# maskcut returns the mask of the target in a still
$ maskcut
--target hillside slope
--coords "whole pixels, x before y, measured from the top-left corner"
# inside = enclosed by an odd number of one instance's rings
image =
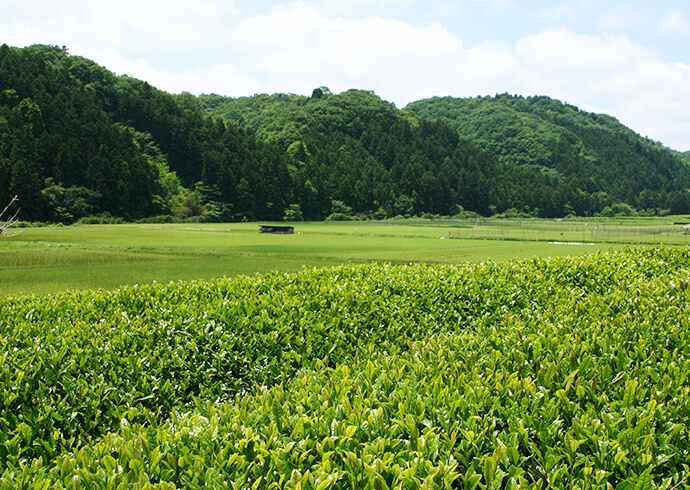
[[[442,121],[452,125],[462,137],[470,139],[484,149],[493,153],[508,167],[526,169],[534,167],[569,182],[583,198],[573,204],[576,213],[585,215],[600,211],[603,204],[615,202],[626,203],[640,210],[670,209],[672,213],[687,212],[688,198],[683,190],[690,184],[690,167],[680,157],[635,133],[610,116],[585,112],[575,107],[547,97],[523,97],[504,94],[495,96],[464,99],[449,97],[436,97],[411,103],[404,110],[420,117]]]
[[[297,203],[308,219],[324,217],[324,210],[336,211],[331,201],[339,201],[356,213],[372,212],[377,216],[415,215],[424,213],[453,214],[462,208],[487,215],[498,198],[494,195],[501,173],[497,160],[468,141],[460,139],[451,126],[406,115],[371,92],[354,89],[335,95],[323,87],[315,90],[311,97],[288,94],[259,95],[234,99],[211,95],[201,96],[201,100],[212,113],[253,132],[263,141],[275,143],[286,150],[292,159],[290,170],[293,182],[301,198]]]
[[[21,219],[61,221],[68,216],[79,217],[107,210],[115,215],[134,218],[155,212],[155,197],[162,191],[156,186],[157,171],[153,163],[137,145],[133,134],[126,128],[115,124],[100,106],[98,98],[71,74],[68,66],[58,64],[66,55],[58,48],[33,47],[20,50],[3,45],[0,49],[0,201],[7,203],[12,195],[19,195],[22,207]]]
[[[21,219],[67,222],[99,213],[126,219],[136,219],[162,215],[205,220],[262,219],[280,219],[290,192],[285,154],[274,146],[257,142],[252,134],[210,117],[191,94],[172,95],[156,89],[145,82],[125,76],[117,76],[88,59],[70,55],[62,48],[38,45],[20,49],[2,45],[0,49],[0,199],[6,203],[11,195],[19,195],[22,204]]]

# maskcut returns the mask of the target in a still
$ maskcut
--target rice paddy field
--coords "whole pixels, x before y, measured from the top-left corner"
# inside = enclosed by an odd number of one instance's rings
[[[28,228],[16,237],[0,237],[0,295],[45,294],[68,290],[91,289],[114,289],[125,285],[159,283],[181,280],[208,279],[274,271],[291,271],[349,263],[374,262],[397,263],[449,263],[499,261],[524,258],[574,255],[635,245],[690,245],[682,217],[672,219],[564,220],[414,220],[375,222],[339,222],[295,223],[295,235],[259,234],[259,223],[217,224],[137,224]]]

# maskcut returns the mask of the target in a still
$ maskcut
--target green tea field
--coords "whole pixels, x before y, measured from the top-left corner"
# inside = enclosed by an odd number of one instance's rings
[[[140,224],[29,228],[0,242],[0,488],[167,488],[416,489],[570,488],[675,489],[690,486],[689,387],[690,255],[684,225],[657,219],[584,222],[523,220],[298,223],[292,235],[260,234],[257,224],[186,225]]]
[[[690,253],[686,247],[650,246],[572,256],[453,264],[357,264],[198,281],[61,292],[53,295],[7,297],[0,301],[0,390],[0,488],[141,488],[440,489],[557,488],[678,489],[689,485],[690,355]]]

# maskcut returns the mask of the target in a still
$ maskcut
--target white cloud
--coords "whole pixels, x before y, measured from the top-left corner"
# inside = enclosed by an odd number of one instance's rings
[[[596,24],[605,31],[624,31],[644,23],[649,22],[649,13],[635,5],[627,3],[625,4],[618,4],[600,13],[596,20]]]
[[[671,8],[661,18],[657,24],[657,27],[660,33],[666,35],[682,35],[687,36],[690,32],[690,25],[686,19],[683,12],[676,8]]]
[[[277,85],[282,83],[283,91],[297,90],[308,91],[317,86],[330,83],[335,90],[353,88],[376,89],[379,83],[388,87],[398,85],[402,89],[394,91],[401,96],[404,92],[404,87],[417,84],[422,80],[432,81],[433,77],[443,77],[445,69],[440,70],[446,63],[449,67],[455,55],[462,52],[463,42],[438,23],[417,26],[395,19],[373,17],[350,20],[326,17],[314,8],[302,2],[295,2],[286,7],[278,7],[263,15],[245,19],[229,32],[229,43],[243,51],[248,68]]]
[[[208,93],[249,95],[266,91],[266,87],[262,86],[262,82],[250,74],[229,63],[216,63],[191,70],[171,70],[155,69],[144,58],[130,59],[112,49],[94,50],[85,54],[85,56],[119,75],[126,75],[149,82],[153,86],[171,93],[189,92],[195,94]]]
[[[224,23],[235,20],[237,12],[232,3],[219,0],[198,0],[191,2],[180,0],[119,0],[115,2],[104,0],[72,0],[68,2],[48,2],[37,0],[22,0],[27,3],[19,6],[16,0],[9,0],[9,26],[0,20],[4,41],[15,46],[38,43],[66,45],[80,51],[99,49],[116,49],[131,56],[146,56],[152,60],[157,56],[170,56],[170,52],[184,53],[207,49],[217,42],[215,38],[218,32],[222,32]]]
[[[625,36],[587,36],[574,33],[567,28],[547,29],[516,42],[516,53],[531,78],[522,89],[527,93],[544,93],[599,112],[605,112],[615,116],[641,134],[659,140],[678,149],[690,149],[690,118],[687,111],[690,106],[690,65],[679,63],[668,63],[661,60],[654,51],[633,43]]]

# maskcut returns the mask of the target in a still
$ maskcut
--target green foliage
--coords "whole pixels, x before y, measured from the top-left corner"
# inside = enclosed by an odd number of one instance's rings
[[[235,99],[211,95],[201,96],[200,100],[212,113],[253,132],[263,141],[277,144],[286,151],[291,160],[288,168],[292,179],[293,201],[299,205],[306,219],[345,218],[352,214],[388,217],[429,213],[449,216],[459,206],[488,215],[492,197],[490,190],[496,181],[497,161],[470,143],[459,139],[451,126],[411,118],[371,92],[360,90],[351,90],[335,95],[321,87],[310,98],[289,94],[260,95]],[[333,201],[341,202],[352,211],[332,211]],[[405,210],[400,209],[400,200],[406,201]]]
[[[156,89],[144,82],[126,77],[121,77],[111,81],[112,103],[111,111],[115,119],[146,134],[150,134],[156,145],[165,156],[168,166],[179,179],[182,185],[189,189],[202,186],[213,191],[212,199],[201,196],[203,205],[207,205],[206,221],[232,221],[246,219],[281,219],[290,194],[287,155],[273,145],[260,143],[250,133],[226,124],[209,116],[195,97],[187,93],[175,97]]]
[[[631,207],[626,204],[622,203],[618,203],[608,206],[603,209],[600,214],[602,217],[635,216],[637,213]]]
[[[20,195],[23,203],[22,218],[28,220],[46,220],[70,223],[86,214],[95,215],[105,212],[129,220],[165,214],[180,216],[188,214],[179,203],[189,194],[180,187],[190,189],[199,182],[218,191],[219,200],[207,203],[205,220],[211,221],[247,218],[280,219],[289,196],[289,181],[285,154],[274,147],[256,142],[250,134],[209,117],[195,97],[188,94],[173,96],[129,77],[118,77],[89,60],[71,56],[58,47],[41,46],[19,49],[3,45],[0,51],[0,133],[0,196]],[[88,191],[88,198],[77,204],[65,203],[62,189],[80,189],[81,195]]]
[[[353,219],[352,214],[352,208],[346,205],[343,201],[337,200],[333,200],[331,204],[331,214],[325,219],[328,221],[348,221]]]
[[[303,215],[299,204],[290,204],[286,210],[284,216],[283,221],[303,221]]]
[[[214,281],[127,288],[113,293],[87,292],[4,300],[0,306],[3,349],[1,368],[3,485],[32,488],[147,486],[158,488],[214,486],[236,488],[526,488],[680,488],[688,482],[687,421],[690,416],[687,331],[690,253],[685,249],[654,248],[570,258],[454,266],[407,266],[365,265]]]
[[[17,49],[3,45],[0,49],[0,93],[6,94],[0,103],[0,121],[4,121],[3,136],[0,141],[0,197],[9,193],[20,195],[23,203],[22,219],[70,222],[85,214],[97,214],[106,210],[115,215],[132,219],[158,212],[155,196],[159,193],[155,169],[136,145],[129,130],[114,123],[101,105],[99,94],[91,83],[113,76],[97,65],[82,59],[68,57],[62,49],[43,46]],[[81,81],[72,75],[77,71],[90,81]],[[81,69],[72,70],[73,64]]]
[[[66,189],[53,183],[52,179],[47,179],[46,186],[41,192],[49,210],[49,220],[53,222],[69,224],[93,214],[98,205],[98,202],[102,196],[98,193],[87,188],[75,186]]]
[[[673,209],[673,213],[690,213],[690,198],[684,190],[690,183],[690,167],[673,152],[639,136],[610,116],[584,112],[573,106],[542,96],[527,98],[502,94],[497,96],[462,99],[447,97],[436,97],[411,103],[404,109],[419,117],[438,120],[452,125],[463,138],[468,138],[497,156],[504,166],[502,194],[495,203],[499,211],[509,208],[538,208],[544,217],[559,217],[573,212],[581,216],[594,216],[612,203],[601,204],[595,195],[604,192],[616,201],[638,209]]]

